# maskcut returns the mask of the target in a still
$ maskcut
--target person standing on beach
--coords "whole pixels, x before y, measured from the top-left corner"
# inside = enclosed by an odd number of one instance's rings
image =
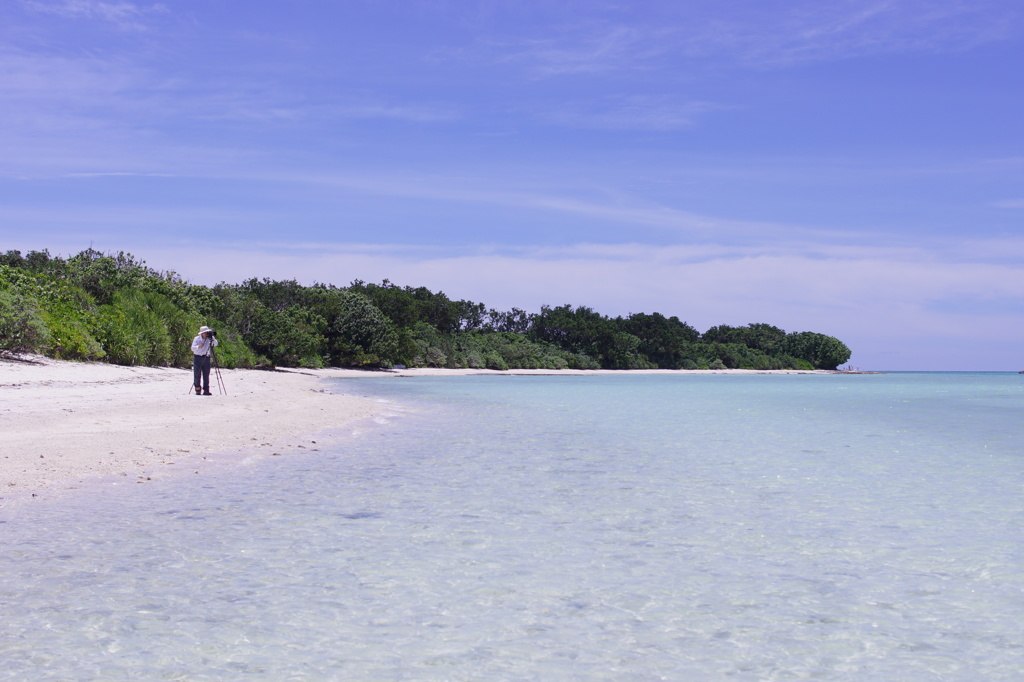
[[[196,395],[212,395],[209,389],[209,380],[211,365],[211,353],[218,344],[214,331],[205,325],[200,327],[199,334],[194,339],[191,345],[193,355],[194,389]],[[202,379],[202,387],[199,385]]]

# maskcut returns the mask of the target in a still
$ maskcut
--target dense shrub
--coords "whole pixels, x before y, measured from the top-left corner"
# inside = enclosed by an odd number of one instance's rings
[[[50,333],[42,317],[37,301],[31,296],[7,289],[0,289],[0,350],[14,353],[33,352],[41,353],[49,349]]]
[[[41,312],[42,318],[51,335],[49,354],[58,359],[73,360],[97,360],[102,359],[107,355],[102,345],[95,335],[98,330],[99,316],[93,313],[86,315],[65,303],[48,304]]]
[[[183,367],[191,365],[191,342],[201,323],[198,316],[189,314],[177,307],[163,294],[133,289],[125,289],[114,293],[109,304],[99,307],[98,335],[109,361],[119,364],[134,365],[166,365]]]
[[[253,368],[266,367],[270,365],[269,361],[264,357],[259,356],[244,342],[239,334],[214,320],[210,320],[208,325],[217,330],[217,337],[218,345],[215,349],[215,358],[219,366],[227,369],[242,368]],[[191,363],[191,356],[188,362]]]
[[[130,289],[113,293],[111,303],[100,307],[100,317],[99,334],[109,360],[113,363],[127,365],[170,365],[173,357],[171,336],[162,319],[150,306],[145,295],[138,291]]]

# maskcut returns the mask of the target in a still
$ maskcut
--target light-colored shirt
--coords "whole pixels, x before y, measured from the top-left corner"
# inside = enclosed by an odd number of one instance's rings
[[[212,348],[219,345],[217,340],[214,336],[204,339],[201,334],[195,337],[191,345],[191,348],[194,355],[204,356],[205,355],[209,355]]]

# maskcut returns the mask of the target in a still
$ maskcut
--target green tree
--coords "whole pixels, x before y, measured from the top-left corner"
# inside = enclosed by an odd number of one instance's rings
[[[365,295],[347,292],[340,302],[340,306],[329,323],[329,333],[332,364],[338,365],[371,366],[390,366],[399,353],[399,337],[390,321],[384,315]]]
[[[839,365],[848,361],[851,355],[850,349],[843,343],[834,337],[814,332],[790,333],[786,338],[783,348],[784,352],[800,360],[805,360],[816,369],[836,370]]]
[[[557,307],[542,306],[540,313],[534,317],[529,334],[532,339],[553,344],[572,353],[576,353],[599,357],[598,340],[601,335],[611,333],[612,329],[605,317],[585,306],[574,308],[569,304]]]
[[[107,255],[90,248],[68,259],[64,269],[69,277],[88,292],[100,305],[110,304],[117,292],[124,289],[140,290],[145,288],[145,281],[153,275],[143,261],[138,261],[130,254],[121,251],[115,256]]]
[[[638,313],[618,322],[620,328],[638,338],[640,343],[636,351],[660,368],[675,369],[684,367],[687,360],[692,358],[692,345],[699,340],[700,336],[696,329],[675,317],[667,318],[659,313],[648,314]]]
[[[726,343],[730,342],[730,334],[735,328],[728,325],[718,325],[710,328],[701,335],[701,339],[708,343]]]
[[[492,331],[500,333],[504,333],[527,334],[532,324],[533,317],[521,309],[513,307],[510,311],[499,311],[492,309],[487,312],[487,321],[483,327],[488,331]]]
[[[732,328],[727,334],[727,341],[731,343],[740,343],[750,348],[758,350],[770,355],[780,352],[787,336],[784,330],[766,323],[753,323],[744,327]]]
[[[629,333],[620,331],[614,331],[603,335],[599,338],[600,352],[603,367],[610,369],[646,369],[655,368],[654,364],[650,362],[640,353],[641,339]]]
[[[25,266],[25,260],[24,258],[19,250],[9,250],[0,255],[0,266],[6,266],[12,268],[20,268]]]
[[[324,336],[327,326],[326,320],[311,311],[295,306],[279,311],[271,309],[257,301],[251,307],[252,314],[248,321],[247,330],[243,335],[245,342],[257,353],[265,357],[275,366],[294,366],[323,367],[323,357],[326,353],[326,340]]]

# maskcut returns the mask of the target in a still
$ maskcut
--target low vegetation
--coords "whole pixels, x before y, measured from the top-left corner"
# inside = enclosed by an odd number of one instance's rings
[[[218,330],[218,360],[223,367],[389,367],[394,366],[496,369],[524,368],[637,369],[834,369],[849,360],[851,350],[837,338],[814,332],[789,332],[760,322],[741,327],[718,326],[701,333],[687,323],[658,313],[637,313],[613,319],[584,306],[544,306],[536,313],[490,310],[482,303],[450,299],[443,293],[384,282],[375,285],[356,280],[344,288],[329,284],[300,285],[296,280],[250,279],[240,284],[194,285],[172,272],[158,272],[125,252],[112,255],[89,249],[66,259],[41,251],[0,253],[0,352],[35,352],[62,359],[100,360],[127,365],[187,366],[191,360],[189,345],[201,323]]]

